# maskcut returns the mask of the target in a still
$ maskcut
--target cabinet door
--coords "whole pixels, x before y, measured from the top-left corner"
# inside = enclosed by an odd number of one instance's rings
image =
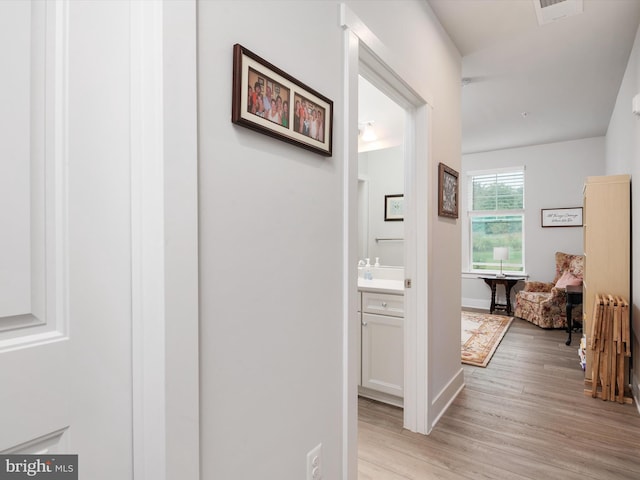
[[[363,313],[362,318],[362,386],[385,393],[402,397],[403,391],[404,355],[403,350],[403,318]]]

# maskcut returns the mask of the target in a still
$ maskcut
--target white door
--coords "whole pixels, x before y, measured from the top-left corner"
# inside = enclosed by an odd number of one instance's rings
[[[78,453],[80,478],[96,480],[132,478],[132,302],[130,165],[128,4],[124,2],[40,2],[0,1],[0,49],[4,73],[0,78],[0,132],[0,226],[0,396],[0,453]]]

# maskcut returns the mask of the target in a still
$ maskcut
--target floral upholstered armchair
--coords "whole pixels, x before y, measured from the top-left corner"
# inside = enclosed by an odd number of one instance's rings
[[[555,277],[552,283],[533,281],[526,282],[524,289],[516,294],[516,305],[514,315],[524,319],[542,328],[566,328],[566,295],[565,288],[569,285],[582,285],[584,265],[583,256],[556,252],[555,256],[556,262],[556,268]],[[582,305],[572,308],[572,320],[582,323]]]

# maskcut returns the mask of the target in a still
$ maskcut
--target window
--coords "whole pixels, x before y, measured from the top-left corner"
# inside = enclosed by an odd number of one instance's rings
[[[471,271],[490,271],[499,272],[501,268],[501,260],[494,260],[494,247],[508,247],[508,260],[502,262],[502,271],[506,273],[524,273],[524,169],[521,167],[516,169],[469,172],[469,218]]]

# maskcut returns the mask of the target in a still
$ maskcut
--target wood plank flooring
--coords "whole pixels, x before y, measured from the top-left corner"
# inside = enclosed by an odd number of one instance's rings
[[[466,386],[429,436],[414,434],[402,429],[402,409],[360,398],[359,406],[359,480],[498,479],[572,480],[597,479],[601,480],[640,479],[640,416],[635,404],[622,405],[588,397],[583,394],[584,384],[577,353],[577,347],[581,334],[574,335],[572,346],[565,346],[566,333],[558,330],[544,330],[516,317],[486,369],[464,365]]]

